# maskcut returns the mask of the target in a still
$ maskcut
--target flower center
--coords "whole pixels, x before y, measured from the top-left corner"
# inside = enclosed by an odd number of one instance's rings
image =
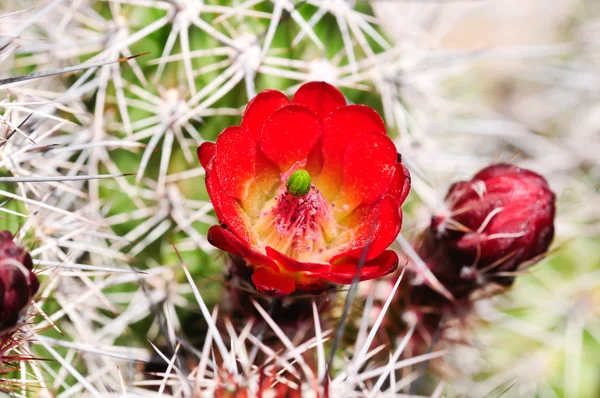
[[[326,245],[326,237],[327,233],[324,229],[330,226],[333,220],[330,205],[315,186],[311,185],[309,191],[304,195],[300,197],[294,195],[289,192],[283,192],[277,198],[277,203],[272,210],[274,217],[274,224],[280,243],[276,249],[291,257],[298,259],[307,259],[324,252]]]
[[[264,246],[269,246],[288,256],[301,261],[320,261],[322,255],[327,249],[327,244],[336,233],[337,225],[332,213],[332,207],[317,188],[312,183],[302,196],[298,196],[297,191],[290,192],[290,189],[281,189],[279,194],[270,202],[270,210],[263,212],[260,220],[255,226]]]

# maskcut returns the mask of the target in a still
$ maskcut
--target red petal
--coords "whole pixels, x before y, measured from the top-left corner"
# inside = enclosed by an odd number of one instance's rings
[[[278,164],[281,172],[286,172],[297,162],[305,162],[311,150],[314,146],[319,138],[320,134],[320,126],[313,112],[301,105],[289,105],[274,112],[264,125],[260,138],[261,147],[266,156]]]
[[[350,105],[339,109],[330,114],[323,122],[322,144],[323,162],[323,169],[319,178],[318,187],[324,193],[326,197],[331,198],[336,194],[342,180],[342,169],[344,155],[349,144],[358,134],[368,131],[377,131],[385,135],[386,133],[385,126],[380,116],[372,109],[366,106],[360,105]]]
[[[310,82],[301,86],[292,98],[292,103],[304,105],[314,112],[319,120],[323,120],[328,115],[332,112],[346,105],[346,101],[344,95],[334,87],[324,82]]]
[[[242,128],[254,139],[258,139],[262,130],[264,124],[267,120],[274,112],[283,107],[290,104],[290,100],[281,92],[274,90],[265,90],[254,97],[248,104],[244,113],[241,124]]]
[[[341,257],[351,256],[357,258],[363,257],[364,247],[368,245],[367,260],[371,260],[387,249],[397,236],[400,230],[402,219],[402,213],[398,208],[396,200],[390,196],[386,195],[375,205],[367,206],[362,206],[353,212],[346,221],[348,226],[351,228],[355,226],[355,231],[353,236],[348,243],[340,248],[337,254],[330,261],[334,262]]]
[[[278,268],[274,261],[251,247],[241,240],[232,232],[218,225],[214,225],[208,230],[207,238],[210,244],[220,249],[243,258],[251,265],[263,265],[278,271]]]
[[[255,173],[254,180],[258,189],[254,189],[252,190],[254,194],[258,195],[258,199],[263,200],[273,196],[273,190],[280,182],[280,174],[278,166],[274,162],[267,158],[260,148],[256,148]]]
[[[409,193],[411,185],[411,179],[410,174],[408,170],[404,165],[400,163],[396,163],[395,167],[396,169],[389,188],[387,194],[393,197],[397,200],[398,206],[402,205]]]
[[[390,274],[396,270],[398,265],[398,255],[393,251],[385,251],[377,257],[369,261],[365,262],[360,270],[359,279],[361,281],[377,278]],[[355,260],[356,262],[336,264],[331,265],[330,272],[318,275],[320,278],[331,282],[343,284],[351,284],[358,271],[359,261]]]
[[[533,183],[544,188],[549,189],[547,181],[540,175],[532,171],[510,164],[502,163],[496,164],[487,167],[478,172],[473,178],[473,180],[486,180],[501,177],[509,177],[519,179],[520,181]]]
[[[213,158],[215,153],[216,148],[214,143],[208,142],[204,142],[198,147],[197,151],[197,155],[201,164],[205,170],[207,169],[210,162]]]
[[[552,202],[546,202],[539,200],[534,202],[524,201],[516,201],[505,206],[503,210],[497,214],[491,219],[482,233],[475,232],[466,234],[457,241],[456,245],[460,250],[476,256],[479,252],[479,263],[484,264],[489,264],[512,253],[516,254],[510,260],[519,262],[533,257],[546,251],[553,235],[552,221],[554,217]],[[514,234],[522,234],[522,236],[488,239],[490,235],[499,234]],[[548,229],[543,227],[549,225]]]
[[[252,275],[252,279],[257,289],[263,293],[282,296],[293,292],[296,288],[296,284],[294,279],[276,271],[273,271],[267,268],[262,267],[257,269]]]
[[[347,212],[352,210],[361,204],[370,204],[376,202],[389,188],[396,169],[395,165],[397,153],[395,146],[390,138],[377,132],[365,132],[356,135],[347,147],[343,161],[343,182],[339,193],[334,202],[335,206]]]
[[[218,136],[216,143],[215,170],[219,178],[220,185],[224,192],[243,201],[248,194],[249,185],[254,179],[255,172],[256,146],[255,141],[238,126],[234,126],[226,129]]]
[[[329,264],[315,263],[307,263],[298,261],[290,257],[285,255],[274,249],[270,247],[266,247],[266,253],[269,258],[275,261],[283,268],[287,271],[292,272],[325,272],[330,268]]]
[[[231,231],[235,234],[243,241],[248,243],[252,240],[250,231],[246,217],[244,212],[237,200],[224,192],[220,185],[218,177],[214,169],[208,171],[205,179],[207,191],[211,200],[217,216],[221,222],[226,224]]]
[[[300,280],[301,281],[296,281],[296,286],[297,290],[301,291],[305,294],[309,294],[318,295],[326,291],[330,285],[327,281],[321,280],[315,281],[315,276],[310,276],[312,281],[308,282]]]
[[[313,180],[319,176],[321,172],[322,168],[323,162],[321,147],[321,142],[319,139],[311,151],[308,156],[307,161],[305,168],[309,173]]]
[[[519,200],[527,200],[542,192],[548,192],[550,191],[536,184],[529,184],[525,181],[521,179],[508,176],[501,176],[499,177],[483,180],[474,180],[466,182],[460,182],[453,184],[446,197],[446,201],[453,210],[462,216],[463,213],[462,208],[468,208],[471,213],[476,212],[480,213],[490,211],[494,208],[502,205],[507,202],[511,202]]]

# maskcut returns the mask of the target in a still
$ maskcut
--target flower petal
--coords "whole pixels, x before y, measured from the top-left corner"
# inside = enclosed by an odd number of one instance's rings
[[[356,135],[347,147],[343,161],[343,182],[339,194],[333,202],[338,209],[342,209],[347,214],[362,204],[371,204],[380,199],[389,188],[396,169],[395,165],[397,154],[395,146],[390,138],[377,132],[364,132]]]
[[[394,251],[389,250],[382,253],[377,257],[371,260],[365,262],[360,270],[359,279],[361,281],[369,280],[387,275],[393,272],[397,269],[399,259],[397,255]],[[341,263],[332,265],[328,273],[319,274],[320,278],[331,282],[343,284],[350,284],[357,274],[359,266],[359,261],[348,263]]]
[[[341,108],[330,114],[323,122],[322,142],[323,164],[323,168],[318,181],[318,188],[324,193],[327,198],[333,198],[337,193],[342,181],[342,171],[344,155],[349,144],[355,137],[361,133],[369,131],[376,131],[384,135],[386,134],[385,125],[379,115],[372,109],[366,106],[360,105],[350,105]]]
[[[243,258],[251,265],[265,266],[277,271],[278,268],[274,261],[251,247],[246,243],[241,240],[233,233],[229,230],[218,225],[214,225],[208,230],[207,238],[210,244],[220,249]]]
[[[305,167],[306,171],[308,171],[311,176],[313,180],[319,176],[321,172],[323,163],[321,148],[321,140],[318,140],[312,149],[307,158],[307,162]]]
[[[263,154],[260,148],[256,148],[255,171],[255,175],[253,181],[250,185],[248,196],[242,201],[242,205],[247,214],[257,214],[263,206],[265,202],[268,198],[272,198],[275,194],[275,190],[281,182],[279,169],[277,165]]]
[[[218,176],[220,185],[224,192],[240,200],[245,200],[248,194],[249,184],[254,181],[256,152],[256,145],[254,140],[239,127],[235,126],[228,128],[221,132],[216,142],[215,170]]]
[[[330,268],[329,264],[300,262],[288,256],[283,254],[273,248],[266,246],[266,253],[268,257],[278,263],[284,269],[289,272],[325,272]]]
[[[481,221],[486,217],[487,213],[495,208],[508,204],[523,200],[527,201],[539,194],[542,197],[546,196],[550,191],[534,182],[533,185],[521,179],[512,178],[507,176],[502,176],[484,180],[476,180],[459,182],[452,185],[446,197],[446,201],[456,214],[455,219],[460,222],[467,219],[476,219],[482,216]]]
[[[467,233],[457,240],[456,246],[461,252],[469,255],[473,258],[477,257],[480,264],[492,264],[495,260],[505,257],[509,252],[513,255],[504,262],[520,263],[524,259],[528,259],[545,252],[553,238],[554,232],[552,221],[554,214],[552,208],[552,202],[539,200],[534,202],[522,200],[514,202],[506,206],[490,220],[484,230],[480,232]],[[494,234],[505,235],[505,237],[493,238]],[[548,229],[543,227],[549,225]]]
[[[323,82],[310,82],[301,86],[292,98],[292,103],[304,105],[313,111],[321,121],[332,112],[346,105],[346,101],[344,95],[334,87],[327,83]]]
[[[252,280],[259,291],[263,293],[281,296],[294,292],[296,288],[296,284],[294,279],[289,277],[282,273],[264,267],[260,267],[252,274]]]
[[[353,212],[345,221],[349,228],[357,226],[352,237],[349,242],[340,248],[336,255],[331,258],[330,262],[334,262],[343,257],[348,257],[361,258],[364,254],[365,246],[368,246],[366,259],[369,260],[373,259],[386,249],[395,239],[399,233],[402,221],[402,212],[398,207],[395,199],[389,195],[385,195],[376,205],[362,206]]]
[[[395,167],[396,169],[394,174],[389,188],[387,194],[391,196],[397,200],[399,207],[404,202],[409,193],[411,185],[411,178],[410,174],[408,170],[404,165],[400,163],[396,163]]]
[[[265,124],[261,133],[260,140],[261,148],[266,156],[278,164],[281,172],[286,172],[298,162],[306,162],[307,157],[318,140],[320,135],[320,126],[313,112],[307,108],[301,105],[290,105],[280,109],[271,115]]]
[[[209,163],[213,158],[215,153],[216,147],[214,143],[208,142],[204,142],[198,147],[197,151],[197,155],[201,164],[205,170],[209,167]]]
[[[503,163],[496,164],[487,167],[478,172],[473,178],[473,180],[488,180],[500,177],[505,177],[516,178],[524,183],[527,182],[533,183],[549,190],[549,186],[546,180],[540,175],[532,171],[511,164]]]
[[[220,185],[217,174],[214,169],[207,173],[205,179],[207,191],[219,220],[223,223],[240,239],[247,244],[251,242],[252,238],[247,217],[245,213],[236,199],[224,192]]]
[[[265,123],[272,114],[279,109],[290,104],[290,100],[281,92],[274,90],[264,90],[252,99],[247,106],[242,119],[241,126],[253,139],[258,139]]]

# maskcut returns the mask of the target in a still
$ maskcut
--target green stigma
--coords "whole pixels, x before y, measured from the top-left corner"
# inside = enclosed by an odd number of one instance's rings
[[[300,197],[306,195],[309,191],[311,187],[311,179],[310,175],[307,171],[303,170],[297,170],[289,177],[286,183],[286,187],[288,192],[293,195]]]

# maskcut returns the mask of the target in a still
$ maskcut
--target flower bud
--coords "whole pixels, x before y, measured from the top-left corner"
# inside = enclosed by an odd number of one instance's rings
[[[29,254],[22,248],[14,244],[12,234],[8,231],[0,231],[0,330],[11,327],[18,323],[22,311],[26,308],[39,287],[38,279],[32,271],[33,267],[33,263]]]
[[[543,177],[531,171],[508,164],[497,164],[485,168],[475,175],[472,180],[459,182],[452,185],[445,199],[446,214],[434,216],[429,231],[434,242],[430,247],[437,246],[438,258],[442,253],[445,258],[443,263],[449,262],[462,279],[469,278],[479,282],[492,281],[505,285],[510,285],[514,279],[513,273],[518,270],[525,261],[533,259],[546,252],[554,236],[555,196]]]

